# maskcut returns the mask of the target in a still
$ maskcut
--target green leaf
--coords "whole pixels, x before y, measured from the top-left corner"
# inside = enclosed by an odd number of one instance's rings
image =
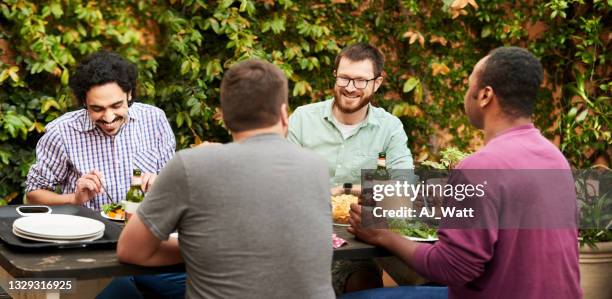
[[[481,38],[485,38],[491,35],[492,32],[491,27],[492,26],[484,26],[481,32]]]
[[[576,115],[578,111],[578,109],[576,107],[572,107],[568,113],[567,116],[570,120],[573,119]]]
[[[8,152],[0,150],[0,161],[4,164],[8,165],[9,163],[9,159],[11,156],[12,155]]]
[[[181,127],[184,121],[183,117],[183,113],[182,112],[178,112],[180,113],[177,113],[176,119],[177,127]]]
[[[41,108],[41,113],[45,113],[52,107],[58,110],[61,110],[61,107],[58,102],[54,99],[45,99],[47,100],[43,100]]]
[[[0,83],[1,83],[6,80],[9,76],[8,70],[3,70],[0,74]]]
[[[63,15],[63,11],[62,9],[61,4],[56,2],[57,3],[52,3],[50,6],[51,12],[57,20],[59,18]]]
[[[4,118],[5,118],[5,124],[8,124],[14,127],[22,127],[23,125],[23,124],[20,118],[15,115],[11,113],[12,114],[6,114]]]
[[[406,93],[407,93],[413,90],[416,86],[420,84],[420,80],[419,79],[415,77],[411,77],[404,83],[403,88],[403,92]]]
[[[51,73],[53,72],[57,64],[56,63],[54,60],[48,60],[44,62],[42,68],[48,72]]]
[[[63,69],[61,76],[61,80],[60,78],[61,83],[63,86],[67,86],[69,82],[69,73],[67,69]]]
[[[586,117],[588,113],[588,109],[586,109],[583,111],[577,116],[576,121],[577,123],[578,121],[578,123],[583,121]]]
[[[224,9],[226,9],[230,7],[234,2],[234,0],[223,0],[221,4],[221,7]]]
[[[190,64],[189,60],[184,60],[181,65],[180,70],[180,74],[183,75],[184,75],[189,72]]]

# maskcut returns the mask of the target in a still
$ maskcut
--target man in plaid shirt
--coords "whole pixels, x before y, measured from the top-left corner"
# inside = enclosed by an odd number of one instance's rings
[[[83,109],[64,114],[46,126],[46,132],[38,142],[36,150],[37,160],[28,173],[26,184],[26,190],[29,203],[49,205],[69,204],[82,205],[99,211],[103,204],[123,201],[130,185],[133,168],[142,169],[142,187],[145,192],[151,187],[157,174],[174,155],[176,145],[174,136],[165,114],[161,109],[142,103],[135,103],[137,70],[135,66],[114,53],[102,51],[89,56],[78,66],[70,81],[70,86],[76,99]],[[115,278],[97,298],[142,298],[135,285],[166,298],[184,297],[186,276],[185,272]],[[59,185],[63,194],[53,192]]]
[[[173,156],[175,151],[175,138],[164,113],[161,109],[141,103],[135,103],[137,72],[136,67],[116,54],[102,51],[92,55],[79,65],[70,81],[70,86],[77,100],[83,109],[67,113],[48,124],[45,135],[39,140],[36,149],[37,160],[28,173],[26,184],[27,199],[30,203],[50,205],[65,204],[83,205],[99,211],[102,205],[123,200],[130,186],[131,175],[134,168],[142,169],[142,186],[145,191],[149,189],[158,173]],[[59,186],[63,194],[58,194],[53,191]]]

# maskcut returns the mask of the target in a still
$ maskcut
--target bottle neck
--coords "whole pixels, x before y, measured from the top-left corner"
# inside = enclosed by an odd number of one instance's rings
[[[386,160],[384,158],[380,158],[377,160],[377,164],[378,168],[386,168]]]

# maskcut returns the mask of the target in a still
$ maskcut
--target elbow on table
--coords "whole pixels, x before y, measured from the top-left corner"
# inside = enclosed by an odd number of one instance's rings
[[[38,194],[38,190],[32,190],[34,191],[27,192],[26,195],[26,199],[28,204],[40,204],[39,197],[37,196]]]
[[[131,247],[120,240],[117,244],[116,252],[117,258],[120,262],[133,264],[137,264],[141,263],[141,259],[139,258],[137,254],[138,250],[134,248],[128,248]]]

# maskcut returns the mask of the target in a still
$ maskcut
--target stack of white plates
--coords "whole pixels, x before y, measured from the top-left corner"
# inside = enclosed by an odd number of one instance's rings
[[[13,222],[13,233],[17,236],[26,239],[35,241],[59,243],[78,242],[84,242],[93,241],[101,238],[104,234],[105,225],[100,221],[93,219],[79,216],[60,214],[43,214],[32,216],[19,218]]]

